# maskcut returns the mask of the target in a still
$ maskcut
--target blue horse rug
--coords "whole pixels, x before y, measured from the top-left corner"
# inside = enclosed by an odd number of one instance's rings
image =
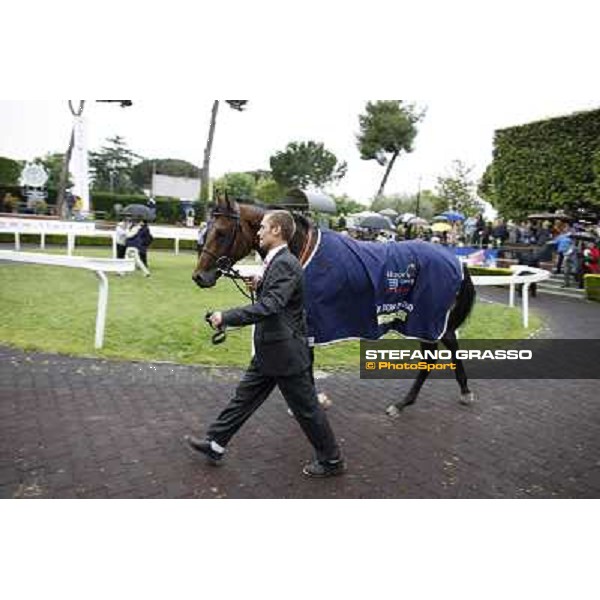
[[[462,266],[454,254],[442,246],[419,241],[394,243],[360,242],[330,231],[321,231],[318,244],[305,267],[305,291],[309,336],[316,345],[350,338],[377,339],[388,331],[393,330],[405,336],[430,341],[439,340],[445,332],[449,313],[454,303],[463,278]]]

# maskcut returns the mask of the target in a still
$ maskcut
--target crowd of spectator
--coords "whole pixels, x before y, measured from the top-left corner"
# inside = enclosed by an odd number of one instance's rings
[[[595,225],[589,222],[574,222],[564,219],[533,219],[520,221],[506,220],[499,218],[494,221],[486,221],[481,214],[476,217],[469,218],[449,224],[445,231],[437,231],[429,225],[411,225],[411,223],[398,223],[394,231],[379,230],[356,227],[346,227],[346,219],[342,217],[332,226],[343,234],[361,240],[384,242],[419,239],[449,246],[466,246],[489,249],[496,248],[520,248],[529,252],[531,256],[554,263],[554,273],[565,275],[563,287],[569,287],[573,282],[579,287],[583,287],[583,275],[588,274],[600,274],[600,221]]]

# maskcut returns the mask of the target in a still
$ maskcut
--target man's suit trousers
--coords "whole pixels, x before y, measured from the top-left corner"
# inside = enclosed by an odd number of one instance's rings
[[[292,376],[268,376],[261,373],[253,359],[238,386],[234,396],[227,406],[208,429],[207,437],[224,447],[239,429],[267,398],[277,385],[284,398],[308,439],[316,451],[317,459],[321,461],[339,459],[340,452],[325,412],[318,402],[310,368]]]

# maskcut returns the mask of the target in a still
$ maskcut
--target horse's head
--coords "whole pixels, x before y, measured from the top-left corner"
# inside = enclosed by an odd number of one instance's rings
[[[210,215],[204,237],[204,243],[198,249],[198,261],[192,276],[193,281],[202,288],[209,288],[214,286],[221,273],[218,268],[218,260],[229,259],[231,265],[251,251],[252,242],[247,231],[245,231],[241,220],[240,208],[234,200],[230,200],[226,192],[224,195],[219,196]]]

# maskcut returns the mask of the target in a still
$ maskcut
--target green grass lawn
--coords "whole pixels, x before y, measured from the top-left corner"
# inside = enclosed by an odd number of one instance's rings
[[[154,252],[148,254],[153,277],[145,278],[138,272],[123,277],[109,275],[109,302],[106,324],[104,348],[98,352],[93,348],[98,291],[98,282],[93,272],[76,269],[7,263],[0,264],[0,342],[32,350],[111,358],[217,365],[246,366],[250,355],[250,328],[230,330],[227,341],[219,346],[213,346],[210,341],[211,331],[204,321],[205,311],[241,305],[246,302],[230,280],[221,280],[212,290],[202,290],[192,283],[191,274],[197,257],[190,253],[175,256],[172,252]],[[503,306],[478,303],[461,333],[461,338],[482,339],[524,338],[541,325],[540,318],[531,311],[529,331],[521,328],[521,310]],[[316,350],[317,368],[357,366],[359,342],[344,342]],[[78,255],[110,257],[109,249],[79,248]],[[64,255],[64,248],[47,250]]]

